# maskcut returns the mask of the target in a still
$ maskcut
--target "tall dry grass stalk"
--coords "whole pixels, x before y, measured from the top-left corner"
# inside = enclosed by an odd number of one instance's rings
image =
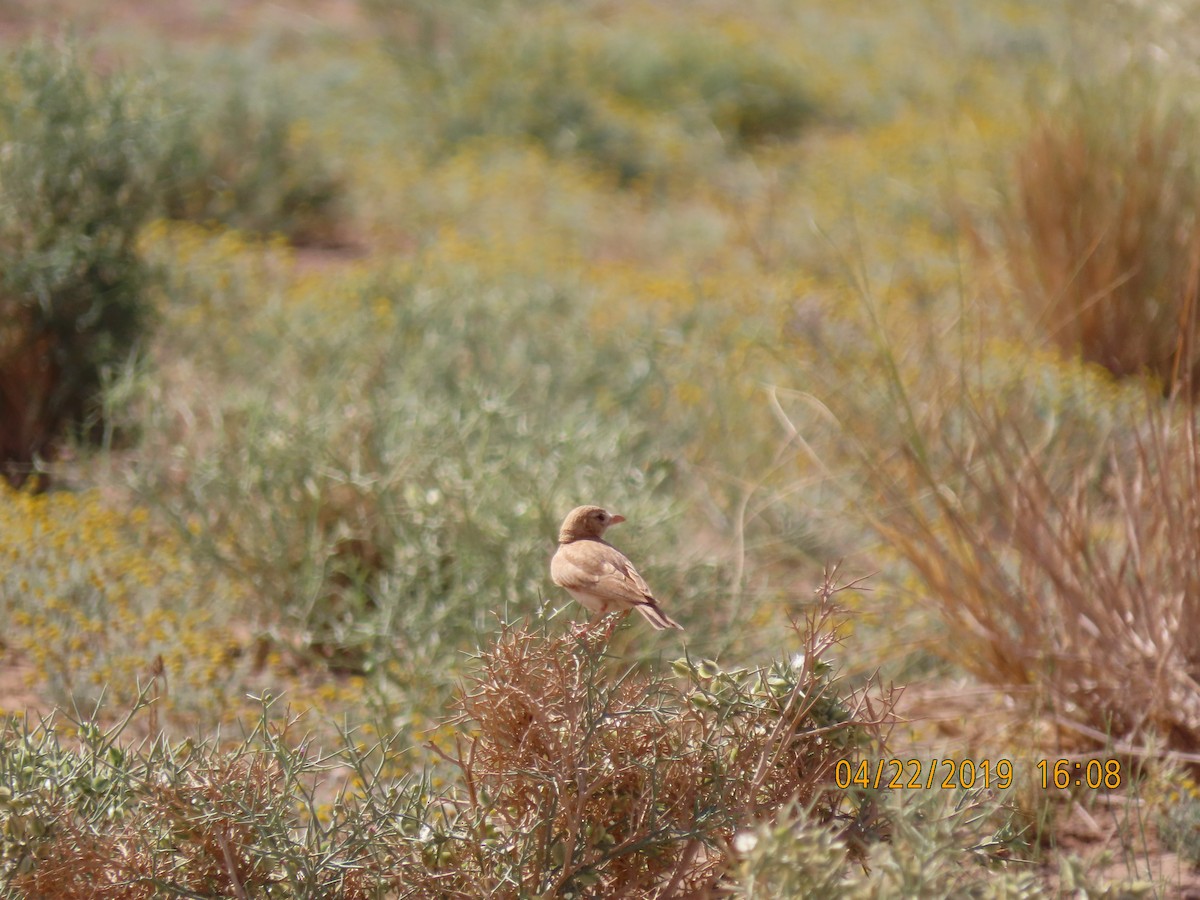
[[[1102,104],[1095,98],[1079,99],[1066,113],[1039,124],[1016,159],[1014,197],[1003,223],[1007,258],[1022,297],[1048,342],[1120,376],[1148,373],[1160,379],[1169,391],[1178,377],[1195,375],[1200,361],[1194,353],[1180,362],[1176,354],[1189,326],[1188,309],[1196,300],[1197,285],[1191,271],[1200,248],[1200,164],[1194,150],[1197,133],[1195,120],[1179,108],[1156,110],[1151,102],[1130,111],[1125,103]]]
[[[909,396],[886,335],[879,334],[888,386],[903,447],[899,456],[866,447],[863,455],[882,500],[869,514],[876,531],[915,570],[950,629],[953,660],[1089,741],[1112,742],[1131,750],[1161,738],[1174,752],[1200,752],[1200,432],[1189,399],[1200,365],[1197,341],[1197,295],[1200,291],[1200,162],[1192,150],[1195,119],[1185,110],[1125,83],[1125,95],[1078,91],[1064,110],[1039,124],[1017,158],[1013,200],[1002,223],[1006,255],[1020,295],[1045,339],[1076,359],[1101,365],[1117,376],[1150,375],[1155,388],[1122,399],[1073,362],[1061,366],[1024,358],[1014,374],[1008,350],[989,357],[974,374],[960,359],[934,404]],[[1066,386],[1087,383],[1083,394]]]
[[[1194,411],[1147,397],[1146,419],[1125,450],[1114,441],[1105,448],[1097,468],[1081,468],[1067,483],[1051,474],[1057,468],[1044,450],[1031,445],[1021,425],[1000,413],[971,410],[966,423],[974,453],[959,458],[952,492],[916,453],[906,454],[905,476],[880,479],[894,516],[873,518],[876,530],[916,569],[949,626],[954,660],[983,680],[1017,692],[1088,740],[1113,741],[1130,749],[1157,734],[1175,751],[1200,752],[1200,440]]]

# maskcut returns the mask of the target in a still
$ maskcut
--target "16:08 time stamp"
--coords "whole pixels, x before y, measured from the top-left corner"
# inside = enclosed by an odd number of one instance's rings
[[[926,760],[893,758],[873,760],[864,759],[854,762],[843,758],[835,763],[834,780],[838,788],[940,789],[1008,788],[1014,780],[1014,765],[1010,759],[959,760],[941,759]],[[1041,789],[1084,787],[1094,790],[1117,790],[1125,783],[1120,759],[1039,760],[1035,765]]]

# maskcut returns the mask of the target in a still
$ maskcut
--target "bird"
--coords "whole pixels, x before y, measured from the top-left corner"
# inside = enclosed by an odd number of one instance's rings
[[[602,538],[608,527],[626,521],[622,515],[614,514],[599,506],[585,505],[573,509],[564,519],[558,537],[558,547],[551,561],[550,571],[553,582],[564,589],[587,610],[604,614],[635,609],[657,630],[671,628],[683,630],[682,626],[664,612],[645,581],[625,555]]]

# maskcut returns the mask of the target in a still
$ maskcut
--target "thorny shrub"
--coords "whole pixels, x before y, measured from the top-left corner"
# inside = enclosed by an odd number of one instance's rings
[[[879,734],[892,706],[891,694],[868,691],[841,693],[826,656],[834,642],[832,588],[827,585],[813,611],[795,628],[802,644],[794,659],[756,670],[722,670],[711,661],[678,660],[673,667],[682,682],[664,674],[623,669],[604,654],[609,631],[594,629],[549,637],[509,626],[483,655],[459,698],[463,732],[447,758],[461,773],[463,790],[445,824],[429,834],[426,855],[403,876],[415,896],[474,897],[704,897],[713,892],[737,857],[731,841],[737,829],[771,819],[792,803],[802,803],[824,827],[851,828],[858,819],[844,810],[845,795],[832,789],[834,763]]]
[[[829,584],[795,630],[801,642],[792,660],[753,670],[721,670],[714,662],[680,659],[664,673],[625,668],[605,653],[614,625],[563,633],[510,625],[483,651],[459,696],[453,747],[440,749],[451,784],[435,791],[433,772],[396,778],[406,759],[391,742],[367,748],[349,732],[335,751],[323,752],[264,707],[260,721],[240,744],[169,742],[159,734],[135,749],[118,740],[127,721],[105,731],[93,722],[10,721],[0,736],[0,879],[21,896],[141,898],[166,894],[251,897],[392,896],[409,898],[710,897],[738,861],[733,836],[803,805],[814,828],[869,837],[865,807],[832,787],[834,762],[880,738],[894,703],[890,691],[842,689],[827,656],[837,639],[833,587]],[[836,845],[836,864],[847,865],[845,844]]]

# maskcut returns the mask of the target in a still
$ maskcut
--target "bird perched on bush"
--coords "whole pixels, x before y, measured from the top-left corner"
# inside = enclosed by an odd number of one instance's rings
[[[625,521],[623,516],[613,514],[599,506],[579,506],[566,516],[559,533],[557,550],[551,562],[551,576],[555,584],[563,588],[587,610],[604,614],[617,611],[626,612],[634,608],[645,617],[655,629],[684,628],[663,611],[646,583],[626,556],[602,538],[609,526]]]

